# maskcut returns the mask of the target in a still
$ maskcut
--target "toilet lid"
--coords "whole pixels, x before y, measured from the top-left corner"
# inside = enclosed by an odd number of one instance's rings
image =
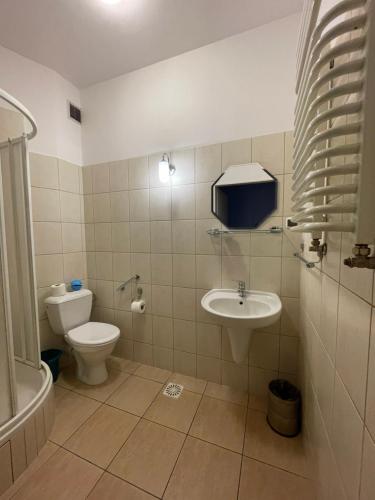
[[[113,325],[104,323],[94,322],[89,322],[71,330],[66,334],[71,342],[77,345],[103,345],[115,341],[119,336],[120,332],[119,328]]]

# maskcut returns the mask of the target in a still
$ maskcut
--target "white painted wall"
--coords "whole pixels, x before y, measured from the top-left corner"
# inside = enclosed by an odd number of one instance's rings
[[[58,157],[77,164],[82,164],[82,154],[81,127],[67,117],[67,103],[68,99],[80,106],[80,92],[76,87],[52,70],[5,48],[0,45],[0,87],[21,101],[31,112],[35,117],[38,127],[38,135],[30,143],[30,151]]]
[[[294,15],[277,21],[105,82],[90,87],[82,91],[82,100],[84,111],[83,144],[84,164],[121,159],[191,145],[219,142],[291,129],[293,124],[295,68],[295,57],[299,28],[300,15]]]

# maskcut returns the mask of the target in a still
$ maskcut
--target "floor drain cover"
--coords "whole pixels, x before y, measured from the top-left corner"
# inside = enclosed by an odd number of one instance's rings
[[[183,386],[175,383],[168,383],[163,392],[163,396],[164,395],[171,398],[178,399],[182,393],[183,389]]]

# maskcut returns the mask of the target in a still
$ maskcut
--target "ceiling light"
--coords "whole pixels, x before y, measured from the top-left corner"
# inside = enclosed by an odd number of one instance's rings
[[[174,174],[175,170],[175,168],[172,164],[171,166],[168,155],[164,153],[161,160],[159,162],[159,176],[160,182],[164,183],[168,182],[170,176]]]

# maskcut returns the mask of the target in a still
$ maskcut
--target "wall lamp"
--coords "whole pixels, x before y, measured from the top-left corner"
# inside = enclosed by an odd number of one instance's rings
[[[159,162],[159,176],[160,182],[164,183],[168,182],[170,176],[172,176],[175,172],[176,168],[170,163],[169,157],[167,153],[162,154],[162,158]]]

